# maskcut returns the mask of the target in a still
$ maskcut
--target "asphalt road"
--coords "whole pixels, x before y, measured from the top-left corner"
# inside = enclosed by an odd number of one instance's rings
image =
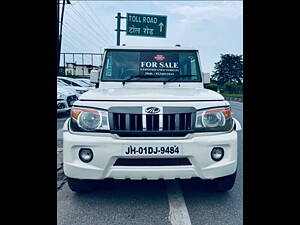
[[[129,224],[160,224],[170,224],[175,225],[179,224],[206,225],[243,225],[243,141],[242,132],[239,132],[238,147],[238,171],[236,181],[234,187],[228,193],[213,193],[206,189],[204,185],[200,186],[189,180],[177,181],[121,181],[109,182],[106,187],[99,188],[96,192],[84,195],[80,195],[71,191],[66,183],[62,183],[57,193],[57,225],[83,225],[120,224],[124,225]],[[232,107],[234,117],[238,119],[243,127],[243,104],[236,102],[230,102]],[[57,122],[57,147],[62,148],[62,135],[61,128],[68,115],[63,115],[58,117]]]

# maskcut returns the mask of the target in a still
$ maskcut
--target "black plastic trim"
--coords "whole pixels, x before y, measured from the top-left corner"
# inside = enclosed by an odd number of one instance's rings
[[[195,110],[197,111],[201,111],[205,110],[214,109],[223,108],[230,107],[230,105],[226,105],[224,106],[218,106],[208,107]]]
[[[190,166],[192,165],[188,158],[120,158],[116,160],[113,166]]]
[[[182,130],[178,131],[174,130],[158,131],[131,131],[121,130],[123,131],[117,130],[110,130],[110,133],[120,135],[118,136],[125,137],[183,137],[190,133],[194,133],[194,131],[192,130]]]
[[[71,107],[82,108],[93,109],[105,111],[109,111],[106,109],[100,108],[88,106],[84,106],[74,105]]]

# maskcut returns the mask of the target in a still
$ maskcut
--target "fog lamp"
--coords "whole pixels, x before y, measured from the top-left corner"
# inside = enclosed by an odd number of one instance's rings
[[[219,161],[223,158],[224,154],[224,149],[220,147],[214,147],[211,152],[211,158],[215,161]]]
[[[91,149],[85,148],[81,148],[79,152],[79,157],[81,160],[82,161],[86,163],[90,162],[93,158],[93,151],[92,153]]]

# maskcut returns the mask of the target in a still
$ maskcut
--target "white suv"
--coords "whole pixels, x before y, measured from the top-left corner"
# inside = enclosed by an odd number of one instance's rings
[[[68,179],[68,184],[73,191],[84,192],[93,190],[95,180],[102,180],[106,178],[139,180],[144,179],[152,180],[163,179],[186,179],[197,177],[208,181],[213,189],[219,191],[227,191],[234,185],[237,168],[237,131],[241,129],[239,122],[233,118],[229,102],[225,101],[222,95],[203,87],[203,74],[197,49],[179,47],[171,48],[155,47],[118,47],[105,48],[103,67],[99,73],[91,77],[92,81],[97,83],[97,87],[83,94],[74,104],[71,111],[71,118],[64,123],[63,146],[63,164],[64,172]]]
[[[57,113],[62,113],[66,112],[70,110],[73,104],[78,98],[75,90],[66,89],[61,86],[58,85],[57,88]]]
[[[63,82],[76,90],[77,94],[77,96],[79,96],[89,90],[93,88],[91,87],[87,84],[83,82],[76,79],[74,79],[67,77],[58,76],[57,78],[59,82],[60,81]]]

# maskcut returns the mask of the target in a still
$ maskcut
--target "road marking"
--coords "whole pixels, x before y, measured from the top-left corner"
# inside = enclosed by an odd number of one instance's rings
[[[184,198],[182,194],[181,189],[177,180],[170,180],[172,181],[167,181],[167,188],[169,207],[169,218],[168,218],[172,225],[191,225],[191,223],[188,211],[185,202]]]

